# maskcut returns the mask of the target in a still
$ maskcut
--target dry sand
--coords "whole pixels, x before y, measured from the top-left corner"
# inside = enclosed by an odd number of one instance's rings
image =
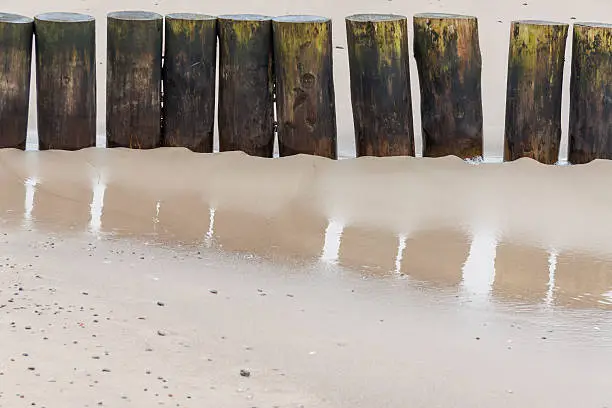
[[[97,406],[270,407],[611,407],[612,341],[612,192],[606,187],[612,177],[612,162],[597,161],[585,166],[542,166],[528,159],[506,164],[470,165],[458,159],[365,158],[335,162],[308,156],[269,160],[248,157],[240,153],[197,155],[178,148],[147,151],[93,149],[73,153],[0,151],[0,407],[93,407]],[[612,21],[611,1],[585,0],[579,4],[547,0],[359,1],[229,1],[205,4],[191,0],[129,1],[58,0],[51,4],[0,1],[2,10],[30,15],[57,10],[92,13],[98,20],[98,90],[105,90],[106,12],[121,9],[147,9],[162,13],[188,11],[208,13],[321,14],[334,18],[334,52],[340,155],[354,156],[344,16],[361,11],[408,14],[431,11],[473,14],[479,17],[482,50],[486,157],[501,157],[509,27],[511,19],[532,18],[565,21]],[[418,82],[414,62],[411,68],[418,152],[420,148]],[[99,132],[104,130],[104,92],[98,92]],[[32,110],[30,147],[35,141],[36,120]],[[564,145],[567,137],[567,103],[564,99]]]
[[[200,155],[179,148],[142,151],[91,149],[75,152],[0,152],[0,221],[2,248],[0,271],[0,407],[35,406],[54,407],[110,406],[327,407],[494,407],[607,407],[612,403],[609,385],[612,359],[612,224],[608,214],[612,193],[602,187],[612,176],[612,162],[599,161],[583,166],[544,166],[528,159],[506,164],[470,165],[458,159],[371,158],[337,161],[305,156],[264,160],[239,153]]]

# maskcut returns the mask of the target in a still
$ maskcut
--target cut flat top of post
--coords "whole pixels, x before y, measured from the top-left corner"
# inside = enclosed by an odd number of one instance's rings
[[[320,16],[308,15],[287,15],[273,18],[273,22],[284,23],[318,23],[329,22],[330,18]]]
[[[221,20],[227,20],[248,21],[265,21],[270,20],[273,18],[270,16],[261,15],[255,14],[229,14],[225,15],[220,15],[218,18]]]
[[[41,21],[56,22],[87,22],[95,20],[93,16],[84,14],[77,13],[63,12],[51,12],[40,14],[35,16],[35,20]]]
[[[420,13],[414,15],[414,18],[423,19],[423,18],[428,19],[465,19],[472,20],[477,18],[475,16],[463,15],[459,14],[437,13]]]
[[[605,28],[612,29],[612,24],[607,23],[593,22],[577,22],[573,25],[578,26],[584,27],[599,28]]]
[[[407,18],[406,16],[393,14],[355,14],[347,17],[346,16],[346,20],[360,22],[372,22],[389,21],[393,21],[406,20]]]
[[[217,17],[198,13],[172,13],[167,15],[166,14],[166,19],[178,20],[195,21],[203,21],[216,20]]]
[[[157,13],[144,11],[118,11],[114,12],[111,12],[107,14],[108,19],[109,18],[120,20],[156,20],[163,19],[163,16]]]
[[[568,26],[568,24],[566,23],[549,21],[539,20],[515,20],[517,21],[512,21],[513,24],[532,25],[553,26]]]
[[[9,23],[14,23],[19,24],[30,23],[34,22],[32,18],[16,14],[8,13],[0,13],[0,22]]]

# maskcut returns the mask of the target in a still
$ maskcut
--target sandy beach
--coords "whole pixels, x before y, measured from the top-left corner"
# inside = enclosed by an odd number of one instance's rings
[[[0,150],[0,408],[28,407],[304,407],[484,407],[612,408],[612,222],[611,161],[572,166],[545,166],[527,158],[510,163],[493,163],[502,156],[509,21],[520,19],[612,22],[612,2],[597,0],[560,4],[551,0],[516,0],[493,3],[485,0],[347,1],[232,1],[204,4],[191,0],[106,0],[58,0],[51,5],[0,0],[2,11],[31,15],[51,11],[89,12],[97,19],[98,91],[98,147],[75,152],[30,150],[36,145],[35,95],[32,89],[29,151]],[[317,14],[333,17],[334,64],[340,157],[355,157],[344,17],[361,11],[408,15],[410,44],[412,40],[411,15],[422,12],[466,13],[478,16],[483,64],[485,163],[474,165],[456,158],[367,158],[333,161],[308,155],[263,160],[240,153],[195,154],[179,147],[150,150],[104,149],[106,12],[125,9],[206,13]],[[412,58],[411,75],[417,153],[421,151],[418,75]],[[568,97],[564,98],[561,161],[566,157]],[[568,95],[571,46],[567,47],[564,96]]]
[[[111,406],[126,405],[283,407],[404,406],[472,406],[605,407],[611,402],[609,392],[612,292],[612,249],[607,208],[612,196],[600,187],[612,174],[612,164],[601,160],[585,166],[545,166],[528,159],[512,163],[471,165],[459,159],[371,158],[337,161],[305,156],[264,160],[237,153],[198,155],[179,148],[142,151],[91,149],[74,152],[0,152],[2,266],[0,276],[0,323],[3,327],[0,351],[0,406]]]

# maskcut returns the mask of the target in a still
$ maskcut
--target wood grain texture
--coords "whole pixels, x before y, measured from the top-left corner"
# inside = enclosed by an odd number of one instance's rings
[[[75,150],[96,146],[96,64],[95,19],[88,15],[73,13],[46,13],[35,17],[37,113],[38,121],[38,142],[39,150],[57,149],[66,150]]]
[[[140,11],[123,11],[108,13],[107,38],[107,92],[106,97],[107,147],[123,147],[143,149],[155,148],[161,146],[161,88],[163,17],[159,14]]]
[[[280,157],[298,154],[310,154],[337,159],[337,136],[332,54],[332,24],[329,18],[314,16],[285,16],[273,19],[274,54],[275,62],[279,149]]]
[[[360,14],[346,17],[346,26],[350,72],[350,85],[357,156],[414,156],[414,141],[407,31],[407,20],[405,16],[370,14]]]
[[[569,162],[573,164],[580,164],[589,162],[595,159],[612,159],[612,25],[597,23],[578,23],[574,25],[570,90],[569,148],[568,155]]]
[[[463,158],[473,158],[483,155],[483,128],[481,77],[481,55],[479,46],[478,23],[475,17],[459,15],[430,13],[432,14],[417,14],[414,18],[414,50],[417,66],[421,91],[421,111],[423,142],[423,156],[434,157],[453,155]]]
[[[162,129],[164,146],[184,147],[196,152],[204,152],[209,153],[213,151],[213,134],[215,113],[217,21],[216,17],[199,14],[178,13],[165,16],[165,52],[163,74],[163,114]]]
[[[0,65],[0,130],[0,148],[10,148],[25,149],[26,145],[30,95],[32,49],[34,24],[31,18],[19,15],[6,13],[0,13]]]
[[[529,157],[547,165],[557,163],[560,148],[561,132],[561,104],[564,62],[568,25],[560,23],[537,21],[513,21],[511,27],[508,66],[504,160],[511,161],[523,157]]]
[[[273,154],[274,144],[274,86],[272,24],[271,17],[244,14],[219,16],[220,71],[219,80],[219,108],[218,112],[219,132],[219,151],[242,151],[250,155],[270,158]]]

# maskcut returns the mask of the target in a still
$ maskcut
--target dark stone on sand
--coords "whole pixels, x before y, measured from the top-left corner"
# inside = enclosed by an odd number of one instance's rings
[[[240,375],[243,377],[250,377],[251,374],[249,370],[245,369],[241,369],[240,371]]]

